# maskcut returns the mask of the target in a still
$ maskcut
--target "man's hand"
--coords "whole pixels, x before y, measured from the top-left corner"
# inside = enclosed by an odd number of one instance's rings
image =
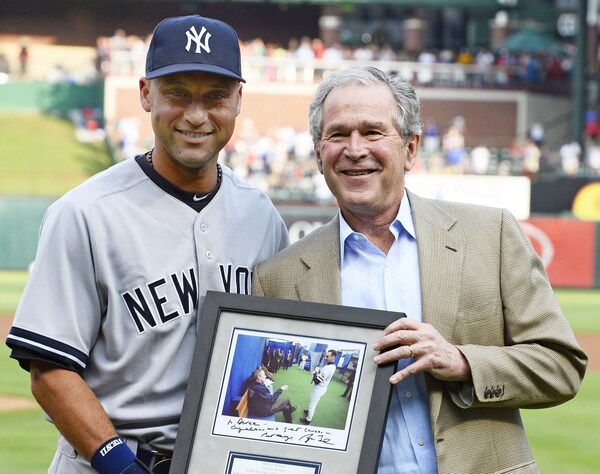
[[[471,373],[469,365],[463,354],[453,345],[446,341],[432,325],[415,321],[408,318],[402,318],[393,322],[385,329],[382,337],[372,346],[375,351],[385,351],[374,358],[375,363],[383,364],[413,357],[413,362],[403,369],[395,373],[390,379],[390,383],[396,384],[410,376],[420,372],[427,372],[437,379],[444,381],[460,381],[465,382],[471,380]]]

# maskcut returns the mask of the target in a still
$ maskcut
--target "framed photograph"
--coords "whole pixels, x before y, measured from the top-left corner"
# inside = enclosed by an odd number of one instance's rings
[[[392,387],[388,381],[396,365],[378,366],[372,361],[376,353],[371,347],[386,326],[405,314],[401,313],[208,291],[198,325],[198,336],[170,472],[185,473],[205,472],[235,474],[260,473],[301,474],[372,473],[376,472]]]

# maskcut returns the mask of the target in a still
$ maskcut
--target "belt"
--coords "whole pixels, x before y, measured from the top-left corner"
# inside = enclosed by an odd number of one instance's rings
[[[168,451],[162,452],[157,451],[151,446],[147,444],[138,444],[136,455],[137,458],[155,474],[168,474],[173,454],[174,453]]]

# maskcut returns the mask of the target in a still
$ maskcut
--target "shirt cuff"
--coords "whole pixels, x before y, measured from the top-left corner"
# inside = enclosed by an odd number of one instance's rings
[[[464,382],[453,384],[451,386],[449,392],[452,399],[456,405],[462,408],[468,408],[472,406],[474,399],[474,388],[473,383],[469,381],[470,382]]]

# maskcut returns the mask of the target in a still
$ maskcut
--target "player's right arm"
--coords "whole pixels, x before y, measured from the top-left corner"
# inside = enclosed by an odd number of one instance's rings
[[[96,396],[78,373],[38,360],[30,360],[31,385],[32,393],[41,407],[52,420],[60,432],[81,455],[90,460],[99,447],[108,440],[118,436],[117,432]]]
[[[53,421],[60,432],[81,455],[90,461],[95,470],[101,474],[117,473],[140,474],[151,472],[137,460],[134,454],[119,436],[98,399],[78,373],[58,366],[37,360],[31,360],[29,364],[33,394],[40,406]]]

